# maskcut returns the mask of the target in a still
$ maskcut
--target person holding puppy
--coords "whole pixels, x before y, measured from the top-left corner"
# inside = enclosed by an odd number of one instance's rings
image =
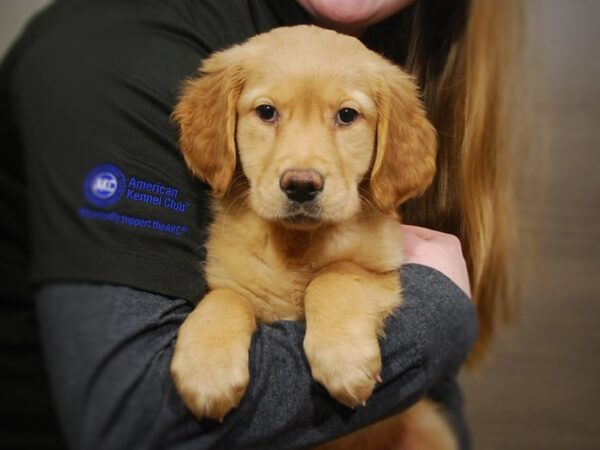
[[[474,342],[478,327],[470,292],[479,309],[482,334],[476,350],[482,353],[492,332],[498,295],[506,283],[506,216],[494,215],[489,205],[505,205],[505,154],[498,114],[503,71],[486,66],[497,53],[483,54],[485,46],[504,55],[493,33],[502,30],[492,17],[508,19],[508,6],[497,5],[490,12],[484,2],[407,0],[334,2],[325,0],[273,1],[208,1],[174,0],[167,2],[57,2],[35,19],[4,61],[0,73],[1,122],[6,141],[0,174],[2,182],[3,322],[7,385],[6,405],[13,419],[3,433],[8,442],[28,446],[61,447],[47,421],[44,384],[29,383],[16,390],[16,375],[39,376],[40,363],[32,308],[35,301],[39,331],[58,415],[68,446],[75,448],[306,448],[347,433],[401,411],[426,395],[444,405],[463,449],[470,447],[455,375]],[[180,401],[168,371],[178,328],[204,291],[199,264],[206,233],[209,191],[187,172],[178,149],[176,130],[169,118],[183,80],[195,73],[200,61],[209,54],[276,27],[312,22],[360,37],[366,45],[406,68],[420,83],[429,114],[441,140],[436,179],[430,191],[403,207],[404,222],[429,227],[404,226],[407,263],[402,270],[405,305],[387,324],[381,352],[394,375],[383,382],[367,405],[352,412],[335,402],[313,382],[302,352],[303,324],[280,322],[256,330],[250,353],[251,382],[242,403],[220,423],[195,421]],[[47,431],[24,435],[19,429]]]

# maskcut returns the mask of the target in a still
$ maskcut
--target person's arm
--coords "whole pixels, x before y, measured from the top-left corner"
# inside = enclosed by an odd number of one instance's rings
[[[185,408],[174,387],[168,371],[178,328],[193,307],[184,300],[172,299],[128,288],[105,285],[62,283],[42,285],[36,296],[41,335],[59,414],[68,442],[72,448],[148,449],[153,448],[167,449],[252,448],[269,449],[304,448],[349,432],[402,410],[427,394],[430,389],[455,373],[473,343],[478,328],[473,304],[456,285],[438,271],[412,263],[402,269],[404,304],[386,323],[386,339],[381,340],[383,361],[382,382],[365,406],[352,411],[340,405],[312,380],[302,349],[304,323],[282,321],[269,326],[260,326],[254,336],[250,353],[250,384],[240,406],[226,417],[223,425],[210,421],[197,422]]]

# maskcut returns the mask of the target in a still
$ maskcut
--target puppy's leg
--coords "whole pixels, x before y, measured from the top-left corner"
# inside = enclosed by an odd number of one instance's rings
[[[222,420],[231,409],[236,407],[244,394],[249,380],[248,355],[251,338],[256,326],[254,314],[249,301],[241,295],[231,290],[217,289],[207,294],[191,314],[186,318],[179,331],[171,367],[171,371],[176,387],[185,403],[198,419],[207,418]]]
[[[395,423],[398,426],[395,428],[403,431],[399,434],[395,434],[398,438],[393,447],[387,447],[391,450],[418,450],[422,449],[433,450],[458,450],[458,443],[449,423],[444,413],[441,408],[430,400],[422,400],[417,403],[400,415],[390,419],[391,424]]]
[[[350,434],[319,446],[312,450],[458,450],[458,443],[443,411],[435,404],[428,400],[421,400],[403,413],[393,416]]]
[[[332,396],[340,402],[350,407],[364,404],[371,394],[381,370],[381,359],[378,338],[384,318],[400,303],[400,287],[397,273],[375,274],[349,262],[342,262],[331,265],[319,272],[309,285],[305,294],[305,308],[307,328],[304,344],[304,349],[312,370],[313,377],[327,389]]]

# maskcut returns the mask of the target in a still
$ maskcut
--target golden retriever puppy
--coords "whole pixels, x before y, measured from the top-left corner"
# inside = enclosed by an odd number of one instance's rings
[[[378,341],[385,318],[401,303],[398,269],[402,263],[400,226],[396,212],[400,203],[425,191],[435,173],[436,138],[409,75],[363,46],[357,39],[309,25],[274,30],[206,59],[199,78],[188,81],[173,115],[181,130],[180,143],[186,163],[194,174],[213,187],[215,217],[208,238],[205,272],[210,290],[180,328],[171,372],[184,402],[198,418],[222,419],[242,399],[249,380],[248,355],[251,338],[258,322],[267,323],[282,319],[307,321],[304,348],[314,378],[338,401],[350,407],[365,404],[380,378],[381,360]],[[390,434],[407,448],[442,449],[454,448],[451,431],[431,405],[421,402],[398,418],[378,425],[372,448],[378,448]],[[368,448],[362,439],[374,432],[367,430],[331,443],[326,448]]]

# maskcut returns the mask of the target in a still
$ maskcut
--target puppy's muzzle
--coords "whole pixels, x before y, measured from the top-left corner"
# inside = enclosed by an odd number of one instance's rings
[[[285,194],[289,200],[301,203],[308,202],[314,200],[323,189],[324,185],[324,179],[315,169],[291,169],[284,172],[280,179],[280,188]]]

